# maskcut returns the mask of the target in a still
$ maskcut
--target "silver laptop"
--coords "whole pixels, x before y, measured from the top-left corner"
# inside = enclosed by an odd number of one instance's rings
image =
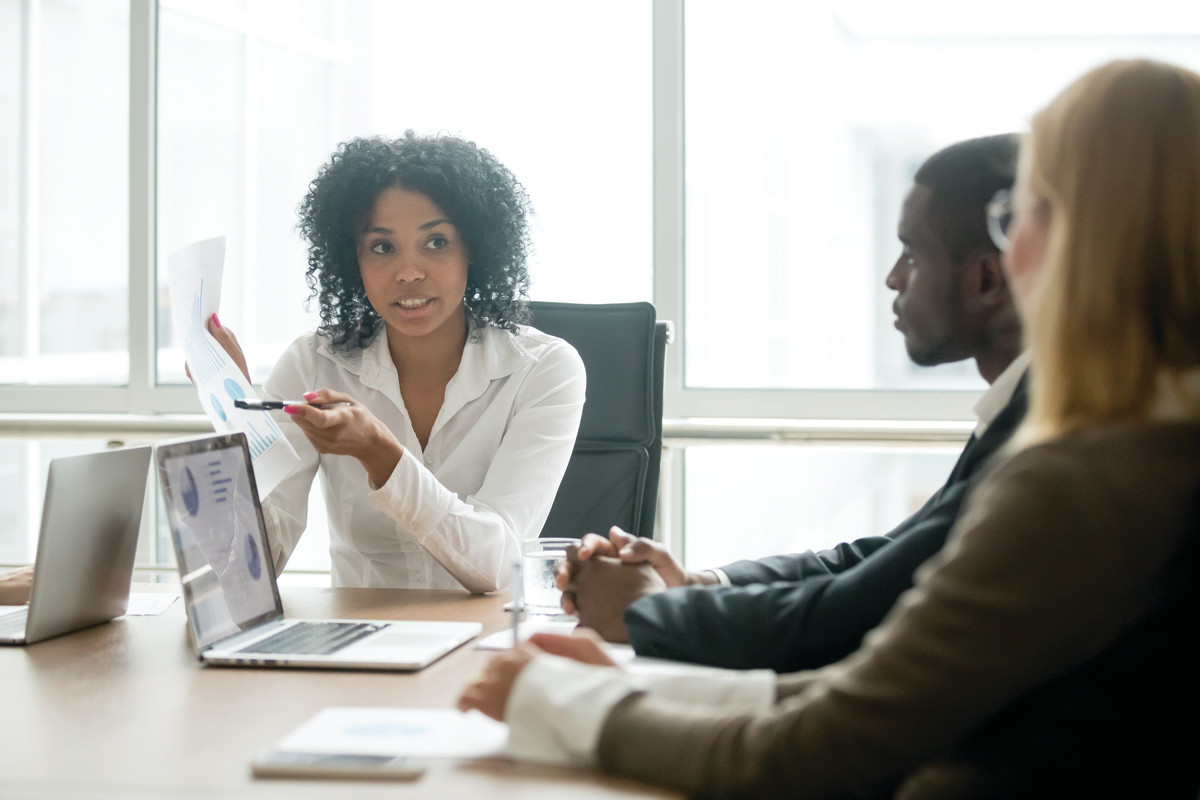
[[[126,613],[152,449],[145,446],[53,459],[50,463],[29,605],[0,613],[0,644],[31,644],[113,619]]]
[[[245,434],[235,433],[158,445],[156,460],[179,570],[189,628],[200,661],[215,665],[397,670],[410,671],[424,667],[477,635],[483,626],[476,622],[335,620],[285,620]]]

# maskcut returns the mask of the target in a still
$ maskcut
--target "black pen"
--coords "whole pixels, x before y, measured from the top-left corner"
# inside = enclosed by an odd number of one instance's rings
[[[296,401],[264,401],[256,400],[236,399],[233,404],[236,408],[248,410],[281,410],[286,406],[299,406],[308,405],[320,409],[325,409],[342,405],[352,405],[352,403],[343,401],[328,403],[310,403],[304,400]]]

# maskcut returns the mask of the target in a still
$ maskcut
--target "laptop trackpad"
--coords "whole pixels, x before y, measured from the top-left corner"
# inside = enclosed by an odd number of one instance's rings
[[[356,645],[360,649],[376,650],[381,648],[411,650],[425,652],[440,645],[449,645],[455,639],[442,634],[437,635],[396,632],[385,632],[367,639]]]
[[[387,629],[353,644],[339,652],[339,656],[349,659],[358,659],[392,661],[403,663],[427,663],[462,644],[478,633],[481,627],[476,623],[454,623],[406,621],[396,621],[389,624]]]

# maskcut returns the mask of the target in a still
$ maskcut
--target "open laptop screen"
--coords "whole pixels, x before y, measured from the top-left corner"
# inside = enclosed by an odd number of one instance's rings
[[[283,614],[270,553],[265,537],[249,455],[243,434],[237,433],[159,446],[158,462],[163,495],[180,570],[183,591],[195,645],[199,648]]]

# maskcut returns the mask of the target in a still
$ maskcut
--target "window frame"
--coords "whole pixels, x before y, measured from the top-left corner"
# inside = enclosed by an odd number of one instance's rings
[[[129,151],[129,383],[123,386],[57,385],[13,385],[0,388],[0,413],[199,414],[199,404],[190,386],[156,384],[156,339],[157,243],[156,239],[157,43],[159,4],[156,0],[130,0]],[[922,390],[713,389],[686,386],[684,372],[686,337],[678,334],[667,353],[664,409],[667,419],[742,419],[958,422],[969,420],[978,391]],[[684,161],[684,0],[653,0],[653,299],[660,318],[672,320],[678,333],[687,330],[683,287],[686,279]],[[32,49],[27,38],[36,35],[39,0],[24,0],[23,52]],[[36,255],[22,248],[19,272],[32,277],[28,264]],[[22,153],[37,144],[23,139]]]
[[[663,491],[657,535],[677,554],[683,552],[685,482],[683,453],[686,446],[723,441],[803,443],[817,441],[936,444],[963,440],[970,430],[977,391],[917,390],[712,389],[689,387],[685,383],[686,315],[684,68],[684,0],[652,0],[653,299],[660,319],[672,320],[677,336],[668,348],[665,372]],[[0,435],[27,435],[32,429],[53,436],[64,430],[100,437],[115,430],[154,431],[159,435],[192,435],[206,426],[196,394],[190,385],[157,385],[157,154],[158,0],[129,0],[129,267],[128,278],[129,380],[127,385],[0,385]],[[22,0],[22,65],[33,61],[41,0]],[[20,112],[28,116],[36,103],[36,77],[23,72]],[[37,151],[36,132],[23,116],[20,149],[23,165]],[[25,285],[37,277],[29,268],[37,254],[21,246],[17,268]],[[21,200],[36,192],[34,170],[22,167]],[[29,226],[24,211],[17,224]]]

